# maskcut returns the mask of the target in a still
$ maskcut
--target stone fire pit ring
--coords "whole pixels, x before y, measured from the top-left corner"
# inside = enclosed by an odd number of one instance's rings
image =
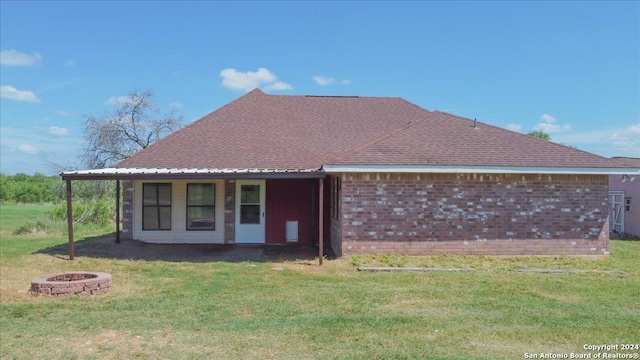
[[[109,273],[99,272],[75,271],[45,275],[33,278],[31,282],[31,293],[35,295],[69,296],[76,295],[92,295],[109,292],[112,284],[112,277]]]

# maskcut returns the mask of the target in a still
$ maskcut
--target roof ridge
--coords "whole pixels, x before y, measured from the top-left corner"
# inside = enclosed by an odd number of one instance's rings
[[[303,98],[336,98],[341,99],[339,98],[354,99],[385,99],[402,100],[406,102],[411,103],[401,97],[381,96],[373,96],[351,95],[323,95],[305,94],[299,95],[301,94],[281,94],[273,95],[275,94],[262,93],[265,95],[271,97],[286,97],[290,98],[294,97]],[[413,105],[420,108],[418,105],[412,104]],[[421,108],[422,110],[427,110],[422,108]]]
[[[426,118],[422,118],[412,121],[378,137],[372,140],[358,146],[333,159],[332,162],[343,161],[346,157],[354,155],[377,143],[382,141],[392,136],[416,125],[425,121],[426,121]]]
[[[614,156],[610,158],[615,159],[629,159],[640,160],[640,157],[623,156]]]
[[[360,96],[354,95],[304,95],[304,97],[308,97],[327,98],[360,98]]]

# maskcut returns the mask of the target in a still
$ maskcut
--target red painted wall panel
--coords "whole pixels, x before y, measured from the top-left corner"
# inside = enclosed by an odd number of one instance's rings
[[[299,221],[298,236],[298,244],[310,245],[314,242],[317,236],[317,228],[313,229],[314,224],[317,224],[317,220],[312,220],[312,216],[317,216],[317,211],[313,207],[317,206],[317,190],[317,179],[267,179],[266,184],[266,244],[286,244],[286,221]]]

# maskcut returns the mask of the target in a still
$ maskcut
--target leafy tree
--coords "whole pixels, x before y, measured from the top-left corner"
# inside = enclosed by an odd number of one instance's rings
[[[6,175],[2,174],[0,174],[0,202],[4,202],[10,200],[9,190],[8,192],[9,179]]]
[[[115,100],[114,109],[109,113],[100,117],[88,114],[83,124],[83,130],[86,142],[81,157],[84,163],[90,168],[103,168],[108,167],[131,156],[137,152],[147,147],[156,141],[182,127],[183,123],[183,117],[177,114],[174,107],[167,113],[163,113],[161,109],[154,105],[151,91],[133,91],[126,97]]]
[[[0,174],[0,202],[31,203],[45,203],[63,201],[66,197],[66,183],[58,176],[46,176],[42,174],[28,175],[21,173],[13,175]],[[104,200],[112,201],[115,197],[115,181],[107,180],[99,181],[74,181],[73,190],[73,196],[74,200],[89,200],[93,201]]]
[[[527,135],[538,138],[543,140],[550,141],[551,141],[551,136],[547,133],[542,130],[533,130],[529,132],[528,131]]]
[[[0,174],[0,201],[5,202],[37,203],[58,201],[62,199],[64,194],[56,189],[61,180],[57,177],[48,177],[41,174],[29,175],[20,173],[13,175],[8,175]]]

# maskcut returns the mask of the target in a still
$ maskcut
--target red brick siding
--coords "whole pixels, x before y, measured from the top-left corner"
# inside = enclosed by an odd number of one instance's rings
[[[343,254],[392,252],[410,254],[452,253],[467,254],[603,254],[608,253],[608,214],[607,207],[608,185],[606,176],[574,175],[467,174],[342,174],[341,236]]]
[[[224,207],[224,222],[225,226],[224,241],[227,244],[231,244],[235,243],[235,191],[236,187],[235,180],[225,180],[225,184]]]
[[[129,180],[123,180],[122,182],[123,202],[122,225],[121,238],[131,240],[133,237],[133,229],[134,207],[134,194],[133,181]]]

